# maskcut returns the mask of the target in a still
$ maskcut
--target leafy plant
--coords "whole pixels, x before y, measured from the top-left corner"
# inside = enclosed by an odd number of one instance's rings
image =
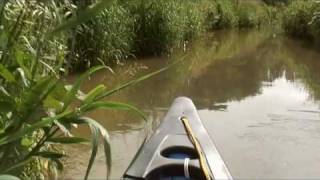
[[[166,54],[170,54],[173,48],[182,47],[185,45],[186,40],[191,40],[196,37],[202,32],[204,25],[204,14],[200,10],[200,1],[194,2],[188,0],[184,1],[178,0],[179,1],[164,0],[154,1],[156,0],[148,1],[141,0],[135,5],[129,5],[132,13],[136,18],[135,31],[136,29],[136,51],[140,54],[149,54],[153,55]]]
[[[216,6],[217,11],[216,9],[217,14],[216,16],[214,28],[227,28],[235,26],[237,22],[237,18],[236,14],[235,5],[232,1],[228,1],[218,0]]]
[[[69,88],[63,85],[60,80],[51,74],[37,77],[36,79],[25,79],[31,83],[27,86],[22,82],[18,80],[20,75],[15,75],[4,69],[8,74],[1,76],[7,80],[13,80],[13,82],[2,88],[1,117],[2,126],[0,136],[1,158],[0,169],[2,173],[11,173],[18,168],[29,162],[33,157],[42,158],[48,158],[55,163],[58,169],[61,164],[60,160],[65,154],[50,151],[47,145],[58,144],[78,143],[87,141],[85,139],[72,137],[70,131],[74,124],[87,124],[92,129],[92,153],[86,176],[87,178],[96,154],[96,149],[98,148],[99,134],[101,135],[104,142],[106,157],[107,155],[107,167],[111,166],[109,139],[106,130],[100,125],[92,119],[82,117],[86,112],[101,108],[110,109],[133,110],[141,113],[136,109],[128,105],[115,102],[100,101],[106,91],[104,86],[99,86],[86,94],[79,94],[80,87],[83,81],[93,73],[104,68],[101,66],[90,69],[84,74]],[[17,93],[12,94],[6,90],[13,88],[19,89]],[[80,105],[75,107],[71,106],[76,99],[81,101]],[[68,135],[65,138],[64,134]]]
[[[51,11],[46,8],[46,4],[36,1],[25,1],[21,0],[15,4],[10,1],[1,2],[1,23],[2,30],[0,36],[2,40],[0,48],[1,55],[0,72],[0,172],[0,178],[15,179],[14,177],[6,174],[21,176],[25,169],[35,162],[48,162],[48,169],[61,170],[63,166],[60,159],[66,155],[53,147],[57,144],[87,143],[87,139],[72,136],[70,129],[75,125],[88,125],[92,133],[91,143],[92,151],[85,178],[87,179],[96,155],[99,140],[102,136],[106,158],[107,170],[109,174],[111,163],[109,137],[105,128],[95,121],[84,116],[87,112],[101,108],[108,109],[131,110],[135,111],[142,115],[140,111],[129,105],[116,102],[102,101],[102,98],[112,94],[118,90],[136,82],[129,83],[114,90],[108,90],[101,84],[87,93],[80,92],[81,84],[94,73],[107,67],[99,66],[90,69],[82,75],[71,85],[65,85],[61,77],[61,70],[64,64],[64,49],[58,44],[55,52],[48,48],[47,43],[55,43],[61,36],[49,36],[38,33],[36,27],[30,25],[28,19],[41,20],[40,24],[44,24],[48,21],[47,16]],[[78,17],[67,22],[55,30],[56,34],[85,21]],[[106,2],[102,2],[82,13],[86,15],[95,15],[96,6],[101,7]],[[46,172],[38,172],[32,178],[43,178]],[[38,15],[34,16],[35,12],[29,8],[39,7]],[[29,25],[27,31],[21,27]],[[15,13],[15,5],[19,6]],[[55,10],[59,10],[57,5]],[[53,3],[56,1],[47,1]]]
[[[317,39],[319,34],[318,33],[318,17],[317,12],[319,12],[320,10],[320,5],[318,2],[314,1],[296,0],[291,3],[288,7],[284,13],[283,20],[283,27],[286,33],[290,35],[298,37],[302,37],[310,39]]]
[[[238,26],[241,27],[253,27],[258,24],[258,22],[256,10],[255,8],[249,5],[241,5],[238,9],[237,14],[238,12]]]
[[[117,63],[129,57],[133,51],[135,34],[134,33],[134,18],[127,9],[115,2],[108,8],[104,10],[94,18],[86,23],[76,27],[71,36],[69,47],[70,53],[68,57],[69,65],[69,69],[74,70],[81,70],[85,69],[89,66],[92,66],[103,63],[110,65],[111,64]]]

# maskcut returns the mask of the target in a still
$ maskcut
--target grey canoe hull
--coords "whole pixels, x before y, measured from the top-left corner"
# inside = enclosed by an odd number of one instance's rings
[[[136,179],[166,179],[164,178],[158,178],[164,174],[167,176],[176,176],[183,177],[185,174],[185,159],[173,158],[170,155],[171,152],[181,152],[189,155],[190,160],[188,164],[188,170],[190,173],[191,179],[204,179],[194,147],[190,141],[186,132],[183,124],[180,119],[183,116],[189,118],[190,125],[201,146],[207,160],[209,168],[214,179],[232,179],[232,178],[225,164],[217,150],[214,144],[203,125],[200,119],[196,109],[193,103],[189,98],[183,97],[176,98],[164,119],[159,127],[145,144],[144,143],[124,175],[123,179],[131,180]]]

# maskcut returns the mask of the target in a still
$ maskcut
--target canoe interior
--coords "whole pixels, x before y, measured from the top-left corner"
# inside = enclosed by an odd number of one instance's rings
[[[142,145],[136,156],[125,173],[122,179],[131,180],[143,179],[147,180],[168,179],[185,179],[185,158],[189,158],[188,171],[191,179],[203,180],[204,177],[200,167],[198,155],[187,135],[183,124],[181,121],[181,117],[187,117],[189,121],[191,128],[198,140],[207,160],[210,171],[215,179],[232,179],[232,178],[225,164],[211,139],[203,125],[200,119],[196,109],[193,103],[189,98],[184,97],[180,97],[175,99],[166,116],[158,128],[146,143]]]

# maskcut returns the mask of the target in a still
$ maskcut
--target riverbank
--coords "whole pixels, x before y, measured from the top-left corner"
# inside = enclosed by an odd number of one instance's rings
[[[72,49],[67,59],[68,68],[72,71],[77,71],[102,62],[109,65],[118,64],[137,57],[165,55],[170,55],[175,48],[185,48],[187,44],[205,32],[214,31],[218,29],[243,28],[247,29],[256,28],[274,28],[276,32],[311,40],[317,40],[319,35],[319,4],[312,0],[308,1],[292,0],[294,1],[237,1],[233,0],[227,1],[223,0],[177,1],[164,0],[156,1],[133,0],[128,2],[122,1],[117,2],[107,9],[100,15],[89,23],[88,29],[81,29],[82,33],[72,42],[78,46]]]
[[[279,18],[276,12],[277,8],[260,3],[254,3],[250,2],[238,3],[235,1],[215,0],[185,1],[180,0],[176,1],[166,0],[154,1],[134,0],[132,1],[121,1],[113,4],[112,7],[107,9],[90,23],[91,28],[84,31],[79,40],[85,44],[77,43],[80,46],[71,51],[73,62],[70,69],[75,70],[80,69],[87,65],[98,64],[102,61],[107,64],[112,64],[122,62],[126,59],[134,57],[161,55],[170,55],[175,48],[185,48],[187,44],[205,32],[219,29],[234,28],[258,28],[264,26],[271,26],[276,24]],[[89,48],[92,44],[99,48]]]
[[[287,35],[314,40],[318,40],[320,23],[319,12],[319,3],[312,0],[307,1],[297,0],[288,1],[288,0],[279,1],[267,0],[261,1],[257,0],[253,1],[229,0],[198,0],[200,1],[182,0],[175,1],[167,0],[150,1],[140,0],[122,1],[114,1],[111,5],[89,21],[70,30],[62,33],[56,38],[54,42],[47,43],[44,51],[48,51],[48,56],[59,53],[62,59],[52,61],[51,65],[56,66],[61,61],[63,61],[65,70],[70,72],[75,71],[82,71],[88,69],[88,67],[100,64],[113,65],[122,63],[129,59],[133,59],[139,57],[165,55],[170,55],[175,48],[184,48],[193,40],[205,32],[214,31],[218,29],[243,28],[274,28],[279,33],[283,31]],[[47,9],[48,16],[45,20],[34,16],[27,17],[26,20],[33,23],[24,25],[28,28],[22,32],[32,47],[37,43],[28,39],[37,39],[41,33],[49,32],[53,29],[65,18],[70,18],[76,15],[78,11],[91,5],[93,2],[73,4],[70,0],[65,2],[57,4],[44,4],[39,7],[34,8],[41,12],[43,8]],[[9,8],[11,13],[8,14],[11,20],[18,16],[18,12],[22,7],[13,3]],[[54,16],[50,16],[51,11],[57,12]],[[44,22],[48,25],[43,26]]]

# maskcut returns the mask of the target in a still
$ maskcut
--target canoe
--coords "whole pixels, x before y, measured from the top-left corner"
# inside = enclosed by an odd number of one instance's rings
[[[123,176],[124,180],[139,180],[143,179],[148,180],[169,180],[173,179],[180,180],[186,179],[195,180],[203,180],[207,179],[199,159],[204,157],[206,165],[212,179],[232,179],[232,178],[223,160],[213,142],[202,123],[200,119],[195,106],[189,98],[184,97],[180,97],[175,99],[163,121],[150,137],[140,148],[138,152],[126,171]],[[188,132],[185,125],[181,120],[182,116],[187,119],[193,134],[201,148],[202,156],[201,155],[190,138],[190,132]]]

